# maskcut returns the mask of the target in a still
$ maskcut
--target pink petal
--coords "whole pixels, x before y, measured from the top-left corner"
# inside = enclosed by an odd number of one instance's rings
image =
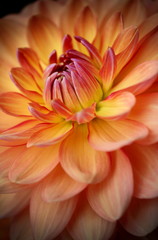
[[[102,181],[107,175],[107,174],[109,170],[109,158],[107,154],[107,153],[95,151],[89,144],[87,140],[87,135],[88,133],[86,125],[81,125],[77,127],[76,128],[71,135],[66,139],[62,142],[60,149],[60,161],[62,166],[68,175],[77,181],[87,183],[94,183]],[[73,143],[76,142],[76,144]],[[77,143],[76,141],[77,138]]]
[[[122,219],[121,222],[123,226],[126,230],[127,231],[132,234],[139,237],[144,236],[153,231],[158,225],[158,198],[150,199],[138,199],[134,198],[129,207],[126,213]]]
[[[60,166],[59,164],[49,175],[43,182],[42,185],[42,193],[43,199],[47,202],[62,201],[70,198],[76,195],[84,189],[84,188],[88,185],[84,183],[80,183],[74,180],[67,175]]]
[[[102,182],[97,184],[98,185],[93,185],[89,186],[88,191],[88,199],[90,204],[94,211],[106,220],[111,221],[115,221],[120,218],[126,209],[127,208],[132,196],[133,192],[133,180],[132,169],[129,160],[125,154],[120,150],[117,151],[112,154],[112,168],[110,173],[108,177]]]
[[[129,92],[117,92],[112,94],[104,100],[100,102],[96,105],[96,113],[97,117],[104,119],[111,119],[116,120],[124,117],[130,112],[136,101],[134,95]]]
[[[111,236],[113,232],[115,227],[115,223],[112,223],[105,220],[96,214],[90,206],[86,199],[81,198],[83,199],[80,199],[80,203],[76,210],[74,215],[68,225],[68,230],[71,235],[73,239],[78,240],[108,240]]]
[[[9,173],[9,178],[11,182],[23,184],[28,184],[36,182],[40,180],[48,174],[51,170],[55,168],[59,161],[58,154],[59,145],[47,147],[43,148],[35,147],[27,148],[24,146],[19,147],[20,149],[21,150],[16,158],[13,156],[11,157],[15,160],[11,167]]]
[[[134,196],[140,198],[154,198],[158,196],[158,173],[157,175],[158,163],[157,159],[158,153],[158,144],[153,145],[149,146],[144,146],[146,147],[136,144],[134,144],[130,146],[125,148],[125,150],[130,159],[133,168],[134,178]]]
[[[31,199],[30,208],[31,222],[33,230],[34,238],[36,240],[46,240],[44,239],[50,240],[54,238],[61,233],[66,226],[70,219],[73,213],[76,206],[76,198],[72,198],[68,200],[60,202],[56,202],[48,203],[44,202],[41,198],[41,189],[37,187],[34,192]]]
[[[106,121],[98,119],[95,119],[88,124],[89,128],[89,142],[92,146],[95,149],[101,151],[107,151],[107,152],[115,150],[123,146],[130,144],[135,140],[143,138],[147,136],[148,132],[147,128],[143,125],[138,122],[129,120],[111,121]]]

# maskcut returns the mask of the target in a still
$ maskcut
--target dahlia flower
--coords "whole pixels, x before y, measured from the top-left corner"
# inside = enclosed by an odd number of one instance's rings
[[[1,111],[0,128],[0,213],[2,226],[9,222],[11,240],[51,240],[55,239],[88,240],[109,240],[115,233],[119,224],[129,233],[136,236],[145,236],[158,226],[158,80],[157,76],[158,70],[158,16],[156,12],[158,8],[158,2],[135,0],[110,1],[106,0],[85,0],[79,1],[71,0],[54,2],[49,0],[36,2],[24,8],[21,13],[9,15],[0,20],[1,35],[0,40],[0,92],[0,105]]]

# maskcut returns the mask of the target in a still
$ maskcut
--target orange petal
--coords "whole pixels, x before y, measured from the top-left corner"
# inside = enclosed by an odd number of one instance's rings
[[[116,120],[122,118],[124,118],[129,112],[134,105],[136,100],[135,99],[134,95],[128,92],[117,92],[113,94],[112,94],[107,98],[96,105],[96,113],[97,117],[104,119],[111,119]]]
[[[44,177],[57,165],[59,161],[58,154],[58,150],[59,146],[57,144],[56,146],[52,146],[43,148],[39,148],[35,147],[27,148],[24,146],[19,147],[21,151],[19,152],[18,157],[14,157],[14,155],[12,156],[15,160],[10,169],[9,174],[9,178],[11,182],[23,184],[28,184],[36,182],[40,180]]]
[[[106,95],[106,93],[112,85],[113,84],[114,76],[116,69],[116,59],[115,54],[112,48],[108,48],[108,49],[105,53],[103,59],[103,64],[100,70],[100,74],[103,85],[103,88],[105,93]]]
[[[134,198],[129,207],[125,215],[121,221],[122,224],[125,229],[130,233],[136,236],[142,237],[140,236],[145,236],[154,230],[158,225],[158,220],[157,222],[158,216],[158,198],[150,199],[138,199]]]
[[[64,122],[66,121],[56,124],[48,124],[42,127],[44,128],[39,131],[38,131],[31,136],[28,142],[27,146],[29,147],[34,145],[38,146],[42,146],[51,145],[56,143],[60,141],[66,137],[71,131],[73,127],[71,122]]]
[[[12,222],[11,225],[10,230],[10,234],[11,240],[28,240],[33,240],[33,235],[30,220],[29,211],[25,210],[20,214],[18,216],[14,217]]]
[[[56,49],[59,55],[60,55],[62,50],[61,47],[61,36],[59,30],[53,22],[52,22],[47,18],[43,16],[37,15],[35,16],[34,16],[30,19],[28,27],[28,38],[31,48],[35,50],[38,54],[41,59],[42,59],[44,63],[48,64],[49,56],[52,51],[52,50]]]
[[[29,202],[30,196],[30,190],[24,190],[18,193],[12,193],[4,194],[0,194],[0,216],[1,218],[14,216],[15,215],[21,211],[24,207],[26,207]]]
[[[66,139],[62,142],[60,149],[60,161],[62,166],[67,173],[69,175],[75,180],[80,182],[91,183],[102,181],[106,176],[108,174],[109,168],[109,158],[107,154],[103,152],[98,152],[93,149],[89,144],[87,140],[87,135],[88,133],[86,125],[81,125],[76,127],[71,135]],[[75,146],[74,143],[76,140],[77,139]]]
[[[122,16],[120,12],[115,12],[117,13],[113,13],[111,17],[107,20],[107,18],[104,19],[101,26],[101,46],[100,50],[102,54],[103,55],[107,49],[107,48],[112,46],[119,33],[122,31],[123,27],[123,23]]]
[[[151,86],[156,79],[157,78],[158,70],[158,61],[149,61],[141,64],[136,67],[123,79],[112,89],[112,92],[122,90],[126,90],[131,92],[135,94],[135,95],[139,94],[143,92]]]
[[[28,106],[29,100],[21,94],[14,92],[8,92],[0,95],[0,106],[2,110],[6,113],[10,115],[21,117],[31,117],[29,112],[28,110]]]
[[[60,166],[59,164],[49,175],[44,181],[42,185],[42,193],[43,199],[47,202],[62,201],[70,198],[76,195],[84,189],[87,185],[84,183],[80,183],[74,180],[67,175]]]
[[[152,15],[145,20],[141,25],[139,29],[140,37],[141,38],[142,38],[156,27],[157,27],[158,19],[158,13],[157,13],[153,15]]]
[[[68,230],[71,235],[73,239],[78,240],[103,240],[101,239],[107,240],[109,239],[114,231],[115,225],[115,223],[112,223],[105,220],[96,214],[93,210],[89,205],[86,199],[81,198],[80,201],[81,201],[75,212],[75,213],[70,222],[68,225]]]
[[[101,151],[107,151],[107,152],[115,150],[123,146],[131,144],[135,140],[143,138],[147,136],[148,132],[147,128],[143,125],[138,122],[129,120],[111,121],[106,121],[98,119],[95,119],[89,123],[89,140],[90,144],[94,147],[94,149]]]
[[[93,185],[89,186],[88,191],[88,199],[90,204],[94,211],[96,211],[100,216],[109,221],[115,221],[120,218],[128,206],[132,196],[133,192],[133,180],[132,169],[129,160],[125,154],[124,154],[120,149],[112,154],[112,168],[110,173],[108,177],[102,182],[96,185]],[[121,170],[124,169],[123,171]]]
[[[125,27],[133,25],[137,26],[141,24],[146,18],[146,12],[147,12],[145,7],[143,3],[141,1],[137,0],[132,0],[134,1],[129,1],[129,2],[126,6],[126,7],[123,12],[124,20]]]
[[[125,150],[131,161],[132,167],[133,167],[134,177],[135,188],[134,191],[134,196],[140,198],[154,198],[158,196],[158,174],[157,176],[158,163],[157,159],[158,153],[158,146],[157,144],[149,146],[145,146],[145,147],[137,144],[134,144],[130,146],[125,148]]]
[[[56,202],[48,203],[44,202],[41,198],[41,188],[36,188],[31,199],[30,209],[31,221],[32,226],[35,240],[46,240],[44,239],[50,240],[54,238],[61,233],[66,226],[70,219],[73,213],[76,206],[76,198],[72,198],[68,200],[60,202]]]
[[[136,104],[132,110],[129,116],[129,118],[143,123],[144,125],[148,127],[149,131],[149,132],[148,136],[144,139],[142,141],[143,144],[152,144],[158,141],[158,132],[155,130],[158,129],[158,94],[157,92],[155,93],[148,93],[137,96],[137,100]]]
[[[79,16],[76,20],[75,29],[75,35],[77,35],[83,37],[89,41],[90,42],[92,42],[96,36],[97,28],[96,20],[90,8],[89,7],[85,7],[82,11]]]
[[[52,106],[54,109],[61,117],[66,118],[70,117],[72,114],[72,113],[67,107],[67,106],[58,99],[53,101],[52,102]]]

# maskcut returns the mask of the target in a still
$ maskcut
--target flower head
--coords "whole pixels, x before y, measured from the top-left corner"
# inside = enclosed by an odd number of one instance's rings
[[[1,217],[13,217],[13,221],[10,231],[11,239],[29,239],[40,240],[65,239],[70,236],[74,240],[99,240],[110,239],[119,221],[128,232],[138,236],[143,236],[149,233],[157,226],[158,210],[158,179],[157,175],[158,165],[158,118],[158,93],[157,76],[158,72],[157,39],[158,35],[157,28],[158,15],[153,13],[153,7],[147,9],[147,1],[133,0],[117,1],[113,2],[101,1],[99,7],[96,0],[77,1],[73,0],[55,2],[47,0],[37,2],[27,7],[18,15],[11,15],[1,20],[2,36],[0,40],[1,56],[1,86],[0,105],[1,109],[0,158],[1,179],[0,184],[0,207]]]

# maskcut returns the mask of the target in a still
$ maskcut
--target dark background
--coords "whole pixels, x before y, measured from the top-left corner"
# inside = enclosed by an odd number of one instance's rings
[[[9,1],[5,0],[1,3],[0,8],[0,18],[6,16],[4,15],[15,13],[19,13],[27,4],[35,2],[37,0],[11,0]],[[152,233],[145,237],[135,237],[129,234],[120,227],[119,228],[115,236],[113,236],[112,240],[158,240],[158,229],[157,229]],[[0,227],[1,229],[1,225]]]

